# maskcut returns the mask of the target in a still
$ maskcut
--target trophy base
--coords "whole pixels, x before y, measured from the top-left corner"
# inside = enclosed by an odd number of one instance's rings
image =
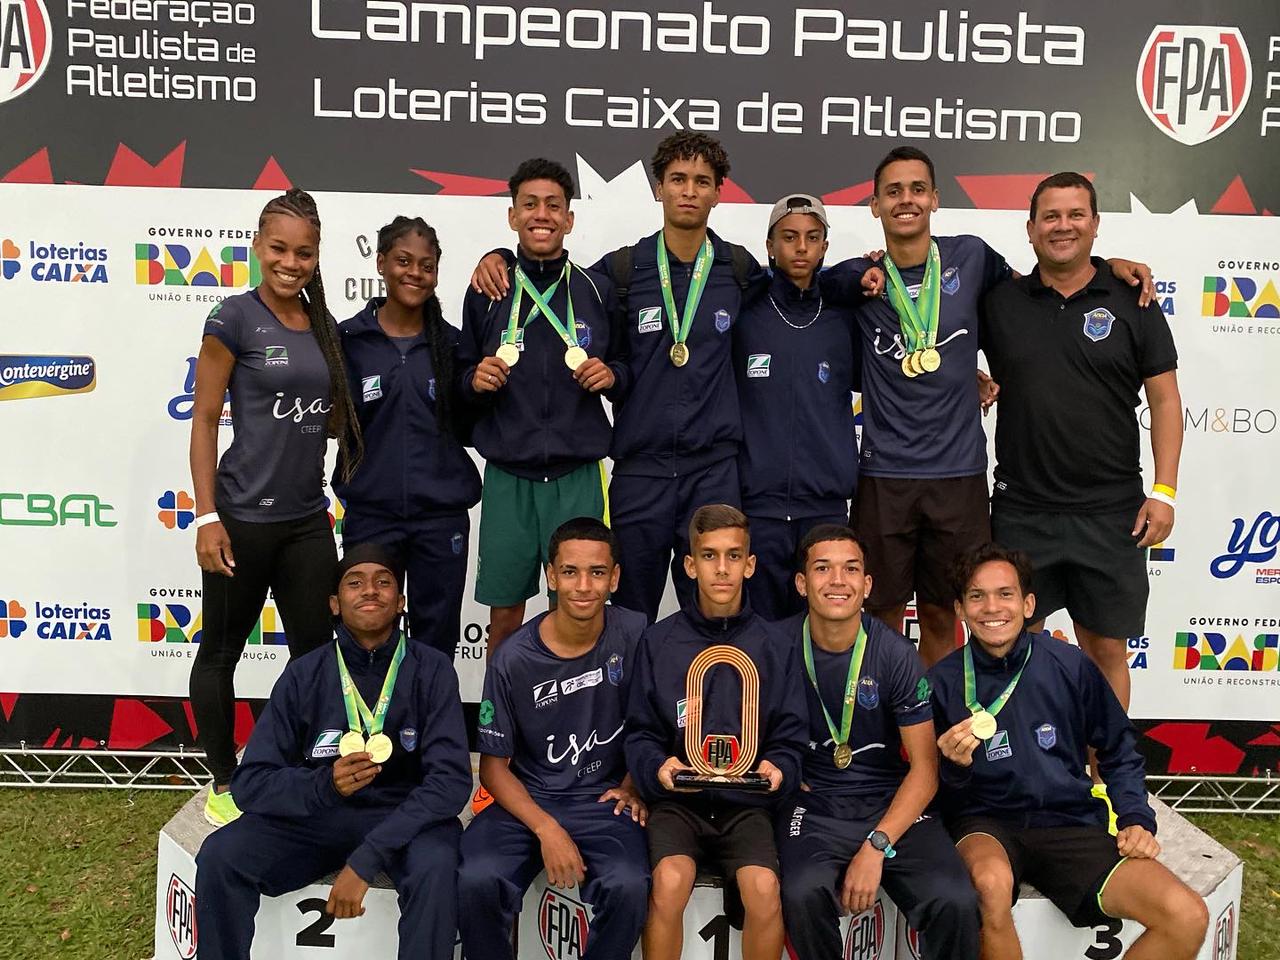
[[[770,789],[770,782],[763,774],[749,773],[737,776],[707,775],[691,771],[683,771],[673,774],[673,785],[679,789],[700,790],[729,789],[757,793],[767,793]]]

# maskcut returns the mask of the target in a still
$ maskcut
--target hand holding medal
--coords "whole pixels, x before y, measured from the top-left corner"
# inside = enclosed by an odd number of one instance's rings
[[[395,681],[406,652],[405,636],[401,633],[375,707],[371,711],[355,686],[339,648],[335,645],[341,689],[347,716],[349,731],[340,738],[338,749],[340,757],[346,758],[366,752],[373,764],[382,764],[391,757],[393,750],[392,740],[382,732],[394,689]]]

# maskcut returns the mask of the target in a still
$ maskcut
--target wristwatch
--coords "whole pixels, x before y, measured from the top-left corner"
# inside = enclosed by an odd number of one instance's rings
[[[875,830],[868,834],[866,840],[871,844],[873,848],[879,851],[884,855],[885,859],[893,859],[896,855],[896,851],[891,843],[887,834],[880,830]]]

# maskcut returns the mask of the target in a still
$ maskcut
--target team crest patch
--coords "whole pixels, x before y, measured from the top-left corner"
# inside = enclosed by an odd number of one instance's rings
[[[662,307],[648,307],[640,309],[638,316],[638,333],[642,334],[660,331],[662,327]]]
[[[957,267],[950,267],[943,271],[940,281],[940,285],[943,292],[948,295],[953,295],[959,291],[960,287],[960,277]]]
[[[454,555],[461,555],[465,544],[465,538],[461,532],[455,532],[450,540],[451,549]]]
[[[344,731],[335,729],[331,729],[320,732],[311,751],[312,760],[338,757],[338,745]]]
[[[380,375],[374,375],[362,379],[362,396],[363,402],[369,402],[381,398],[383,394],[380,381]]]
[[[770,374],[771,354],[753,354],[748,357],[747,374],[747,378],[768,378]]]
[[[998,730],[987,743],[986,750],[986,757],[989,762],[1012,757],[1013,753],[1010,743],[1008,731]]]
[[[821,383],[825,384],[829,382],[831,374],[831,368],[828,361],[824,360],[819,362],[817,369],[817,378]]]
[[[874,709],[879,703],[878,682],[872,677],[864,676],[859,680],[857,690],[857,701],[859,705],[867,709]]]
[[[418,739],[416,728],[410,727],[404,727],[400,732],[399,737],[402,747],[407,751],[411,752],[416,750]]]
[[[617,686],[622,682],[624,676],[622,655],[615,653],[606,660],[607,676],[610,684]]]
[[[578,346],[583,349],[588,349],[591,345],[591,328],[583,321],[579,320],[575,322],[575,334]]]
[[[1037,744],[1044,750],[1050,750],[1056,743],[1056,729],[1052,724],[1046,723],[1036,728]]]
[[[436,378],[429,378],[428,383],[428,391],[429,397],[432,401],[436,400]]]
[[[1115,319],[1109,310],[1102,307],[1084,314],[1083,334],[1092,341],[1097,342],[1109,336]]]
[[[714,312],[714,318],[716,330],[720,333],[724,333],[729,330],[732,320],[730,314],[726,311],[721,309]]]

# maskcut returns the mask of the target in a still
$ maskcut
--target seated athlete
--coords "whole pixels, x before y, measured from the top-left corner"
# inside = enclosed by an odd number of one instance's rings
[[[1130,960],[1192,960],[1204,940],[1208,917],[1203,900],[1157,860],[1156,819],[1146,799],[1143,762],[1136,749],[1134,728],[1098,667],[1079,648],[1024,628],[1035,608],[1030,563],[1023,553],[988,543],[959,556],[954,567],[955,610],[970,630],[969,642],[930,669],[939,747],[943,755],[942,779],[948,824],[978,892],[982,916],[982,960],[1020,960],[1022,953],[1011,913],[1021,882],[1030,883],[1061,910],[1075,927],[1095,926],[1115,917],[1135,920],[1147,929],[1124,954]],[[1109,835],[1106,802],[1092,796],[1086,765],[1086,748],[1093,746],[1117,816],[1118,836]]]
[[[696,582],[696,602],[647,629],[640,645],[630,698],[626,742],[627,765],[639,789],[652,805],[648,832],[653,884],[643,942],[645,960],[678,960],[683,946],[683,913],[693,888],[699,860],[705,860],[738,886],[745,914],[742,943],[744,960],[778,960],[784,941],[776,851],[771,830],[771,811],[782,791],[789,793],[799,785],[800,758],[806,729],[799,669],[774,625],[761,620],[744,600],[743,585],[754,569],[746,516],[729,505],[699,506],[689,525],[690,554],[683,559],[686,575]],[[729,664],[711,665],[702,685],[699,727],[701,734],[731,734],[743,749],[758,731],[757,773],[769,778],[769,794],[732,789],[677,791],[673,776],[689,769],[685,754],[686,678],[695,657],[717,644],[738,649],[753,661],[760,681],[756,716],[742,716],[742,679]]]
[[[605,604],[620,576],[615,535],[599,520],[582,516],[559,525],[549,541],[546,577],[559,602],[553,612],[539,615],[515,632],[494,652],[487,669],[479,719],[480,780],[495,801],[474,819],[463,835],[458,883],[460,932],[465,956],[474,960],[512,959],[511,928],[527,888],[542,867],[554,887],[580,887],[583,899],[593,907],[594,918],[587,933],[583,960],[630,958],[643,924],[650,885],[644,824],[647,812],[626,771],[622,735],[637,643],[647,623],[642,614]]]
[[[404,607],[399,563],[384,546],[362,543],[346,550],[330,607],[339,620],[336,640],[288,663],[254,729],[231,785],[244,815],[206,838],[197,858],[196,914],[202,960],[249,960],[260,896],[281,896],[340,868],[325,910],[338,919],[361,916],[368,886],[384,871],[394,883],[399,897],[399,958],[452,959],[456,925],[455,873],[460,825],[457,818],[472,785],[457,678],[446,656],[425,644],[408,644],[396,626]]]
[[[825,524],[812,527],[797,548],[796,590],[807,600],[808,612],[783,622],[793,656],[805,663],[810,745],[803,761],[804,789],[775,821],[782,872],[782,901],[791,944],[800,960],[837,960],[842,956],[838,922],[841,911],[856,914],[872,907],[881,884],[919,934],[921,960],[978,960],[979,920],[977,896],[941,822],[925,812],[938,787],[938,762],[928,684],[914,646],[903,636],[861,609],[872,584],[859,539],[848,526]]]

